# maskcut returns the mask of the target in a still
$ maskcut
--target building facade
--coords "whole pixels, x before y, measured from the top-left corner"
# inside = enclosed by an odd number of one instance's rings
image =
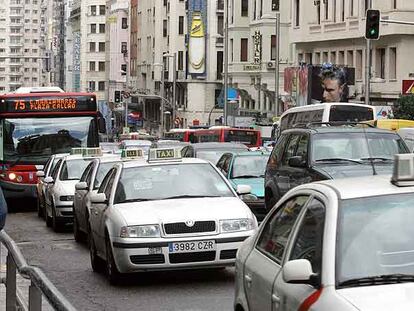
[[[22,86],[45,86],[49,85],[45,71],[46,61],[45,45],[46,23],[44,16],[47,7],[46,0],[0,0],[0,93],[4,93],[11,92]]]
[[[292,14],[291,41],[295,48],[295,62],[303,61],[309,64],[320,64],[326,62],[355,68],[355,85],[350,88],[351,101],[364,101],[364,86],[366,62],[365,13],[369,2],[365,0],[327,0],[305,1],[293,0]],[[407,79],[413,76],[414,60],[409,56],[414,47],[414,27],[408,26],[380,23],[380,39],[372,42],[371,53],[372,57],[371,64],[371,90],[370,97],[372,103],[377,105],[390,104],[396,100],[401,92],[402,80]],[[372,8],[381,10],[381,19],[409,21],[414,20],[414,1],[375,0]]]

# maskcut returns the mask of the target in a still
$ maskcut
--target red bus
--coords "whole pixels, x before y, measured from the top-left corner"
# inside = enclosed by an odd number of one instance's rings
[[[220,127],[213,127],[209,129],[205,129],[197,130],[194,134],[197,142],[233,142],[240,143],[244,144],[249,147],[260,147],[262,142],[261,141],[261,135],[260,131],[252,129],[246,129],[236,128],[224,127],[218,126]]]
[[[51,155],[59,153],[67,153],[74,147],[99,147],[99,133],[105,133],[104,119],[99,117],[97,106],[96,95],[89,93],[33,93],[0,95],[0,184],[7,199],[22,198],[36,198],[37,193],[36,188],[37,181],[36,170],[41,169]]]
[[[164,136],[165,139],[181,141],[182,142],[196,142],[194,134],[197,131],[193,129],[171,129],[170,131],[165,133]]]

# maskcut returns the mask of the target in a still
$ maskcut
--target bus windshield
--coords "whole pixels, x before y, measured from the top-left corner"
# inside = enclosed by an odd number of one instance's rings
[[[93,117],[83,116],[85,117],[67,117],[45,118],[12,118],[1,120],[3,133],[2,140],[3,149],[0,155],[4,161],[17,162],[26,162],[40,164],[44,164],[50,156],[53,154],[70,152],[71,148],[76,147],[90,147],[98,145],[98,137],[96,127],[96,123]]]
[[[244,144],[248,146],[258,146],[258,133],[257,131],[245,130],[225,130],[224,135],[224,142],[240,143]]]

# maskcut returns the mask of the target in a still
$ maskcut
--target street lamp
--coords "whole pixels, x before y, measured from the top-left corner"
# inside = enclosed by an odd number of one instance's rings
[[[228,61],[229,47],[229,37],[228,39],[229,33],[228,21],[229,19],[229,1],[225,0],[225,8],[224,15],[225,13],[224,22],[225,26],[224,41],[224,94],[223,98],[224,104],[224,110],[223,114],[224,120],[224,125],[226,126],[228,122],[227,123],[228,111],[228,79],[229,65]]]
[[[172,99],[173,97],[172,104],[172,119],[173,123],[176,117],[176,63],[177,53],[170,54],[166,53],[167,54],[163,54],[163,56],[169,58],[173,58],[173,90]]]
[[[279,117],[279,65],[280,51],[279,47],[280,41],[280,11],[276,11],[276,16],[270,16],[264,15],[260,18],[272,19],[275,20],[275,34],[276,38],[275,47],[275,111],[275,115]]]

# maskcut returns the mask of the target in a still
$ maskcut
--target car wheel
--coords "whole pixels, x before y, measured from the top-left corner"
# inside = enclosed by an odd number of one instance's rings
[[[52,205],[52,227],[55,232],[60,232],[62,229],[62,224],[57,218],[56,214],[56,210]]]
[[[102,272],[104,269],[104,265],[103,261],[97,254],[97,252],[94,240],[92,234],[89,234],[89,242],[90,258],[92,270],[95,272]]]
[[[82,232],[80,231],[78,222],[77,217],[75,212],[74,214],[73,223],[73,227],[74,237],[75,241],[79,243],[83,241],[84,241],[84,236]]]
[[[45,213],[46,223],[47,227],[51,227],[52,225],[52,217],[49,216],[46,210],[45,209]]]
[[[117,268],[114,259],[112,249],[110,242],[109,236],[107,236],[106,239],[106,268],[107,276],[109,281],[111,285],[116,285],[120,282],[121,274]]]
[[[44,216],[44,212],[42,206],[41,200],[39,196],[37,198],[37,213],[39,218],[43,218]]]

